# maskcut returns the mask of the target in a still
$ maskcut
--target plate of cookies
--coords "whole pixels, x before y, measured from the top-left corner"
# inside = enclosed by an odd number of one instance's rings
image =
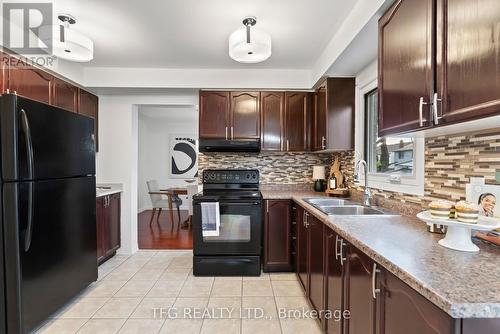
[[[431,202],[427,211],[420,212],[416,217],[430,225],[432,224],[447,225],[447,230],[445,238],[439,240],[439,244],[448,248],[461,251],[475,252],[480,250],[471,240],[471,230],[484,231],[490,231],[500,228],[500,219],[491,217],[487,217],[480,214],[480,207],[476,204],[464,201],[455,203],[442,200]]]

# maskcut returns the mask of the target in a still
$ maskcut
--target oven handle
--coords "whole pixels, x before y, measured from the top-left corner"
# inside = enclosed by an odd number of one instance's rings
[[[261,205],[261,203],[259,202],[228,202],[230,203],[219,202],[219,205],[222,206],[234,206],[251,205]],[[198,202],[194,204],[196,205],[200,205],[201,203],[202,202]],[[211,202],[207,202],[205,203],[209,203]]]

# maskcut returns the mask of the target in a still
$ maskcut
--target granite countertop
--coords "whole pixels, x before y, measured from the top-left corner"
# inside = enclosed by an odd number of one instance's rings
[[[328,216],[302,200],[308,197],[318,197],[323,195],[305,191],[262,191],[264,199],[292,199],[326,224],[346,240],[372,258],[378,263],[435,304],[454,318],[489,318],[500,317],[500,248],[478,241],[474,241],[480,248],[480,252],[476,253],[459,252],[440,246],[437,242],[443,235],[428,233],[424,223],[414,217],[404,216],[371,217],[367,216]]]
[[[123,191],[123,186],[122,184],[112,183],[99,183],[101,184],[96,184],[96,198],[107,196],[112,194],[119,193]]]

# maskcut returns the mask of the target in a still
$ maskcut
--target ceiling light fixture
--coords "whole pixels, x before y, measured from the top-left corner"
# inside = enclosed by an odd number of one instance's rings
[[[253,28],[251,29],[257,22],[255,17],[248,17],[243,20],[244,26],[232,33],[229,38],[229,56],[234,60],[243,63],[256,63],[264,61],[271,56],[271,37],[266,32]]]
[[[57,16],[61,22],[60,24],[52,26],[52,42],[53,54],[59,58],[76,62],[90,62],[94,57],[94,46],[92,40],[81,33],[73,29],[70,29],[70,26],[76,24],[76,19],[72,16],[68,14],[61,14]]]

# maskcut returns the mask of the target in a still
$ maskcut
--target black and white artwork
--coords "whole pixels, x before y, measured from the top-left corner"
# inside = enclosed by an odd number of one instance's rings
[[[198,174],[197,147],[197,136],[192,134],[187,135],[170,135],[169,140],[169,153],[170,159],[169,178],[188,179],[196,178]]]

